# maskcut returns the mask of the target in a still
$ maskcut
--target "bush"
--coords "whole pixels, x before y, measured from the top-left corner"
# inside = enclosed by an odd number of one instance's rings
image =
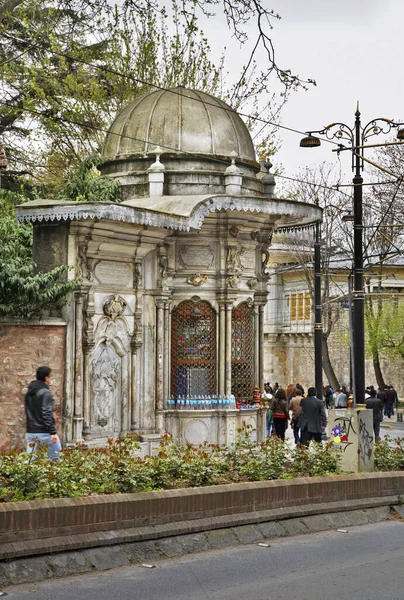
[[[89,449],[82,445],[62,450],[62,461],[49,461],[46,450],[42,449],[34,456],[23,452],[0,455],[0,501],[14,501],[49,498],[77,497],[99,494],[128,493],[184,487],[194,487],[244,481],[260,481],[301,476],[325,475],[338,472],[338,453],[329,445],[313,445],[310,449],[290,450],[277,438],[268,438],[263,444],[256,444],[250,441],[251,428],[240,429],[235,443],[228,448],[209,444],[178,446],[168,433],[163,436],[157,454],[140,458],[140,444],[130,436],[115,440],[109,440],[106,447]]]
[[[395,442],[395,446],[389,445],[390,439],[386,435],[384,439],[375,444],[374,453],[375,469],[379,471],[387,471],[404,470],[404,438],[398,438]]]

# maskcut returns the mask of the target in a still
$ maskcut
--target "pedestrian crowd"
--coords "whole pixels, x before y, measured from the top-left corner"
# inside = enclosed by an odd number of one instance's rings
[[[273,387],[267,381],[262,394],[262,401],[268,406],[267,423],[267,435],[274,435],[280,439],[285,441],[285,433],[290,423],[294,436],[295,443],[307,446],[311,440],[321,442],[323,433],[326,429],[327,421],[325,409],[339,409],[352,407],[352,392],[345,385],[335,390],[329,384],[323,388],[323,400],[317,399],[317,390],[313,387],[308,388],[307,395],[300,383],[288,385],[285,391],[277,381]],[[364,402],[366,408],[373,411],[373,427],[376,440],[380,439],[380,424],[385,416],[390,419],[394,414],[394,407],[398,407],[399,398],[396,391],[392,385],[387,385],[376,390],[372,384],[366,388]]]

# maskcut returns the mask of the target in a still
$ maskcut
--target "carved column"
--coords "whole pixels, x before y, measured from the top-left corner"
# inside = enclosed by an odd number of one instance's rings
[[[91,439],[91,404],[90,381],[90,358],[91,352],[94,347],[93,317],[95,312],[94,299],[94,294],[90,291],[87,295],[85,314],[85,320],[83,348],[83,419],[83,438],[87,440]]]
[[[265,389],[264,388],[264,317],[265,319],[264,310],[265,306],[261,304],[258,306],[259,312],[259,375],[258,384],[261,390]]]
[[[75,307],[75,366],[74,405],[73,428],[73,441],[82,441],[83,415],[83,347],[82,342],[83,320],[83,297],[79,294],[76,298]]]
[[[258,307],[254,305],[254,342],[255,350],[254,355],[255,353],[254,368],[254,386],[259,385],[259,358],[260,354],[259,339],[259,330],[260,332],[259,323],[259,316]]]
[[[159,299],[156,303],[157,308],[156,331],[156,410],[160,411],[164,408],[163,397],[164,371],[163,357],[164,349],[164,302]]]
[[[90,394],[90,388],[89,365],[89,355],[91,350],[89,346],[85,345],[84,349],[83,366],[83,419],[84,417],[83,426],[83,438],[87,440],[91,439],[91,417]]]
[[[137,347],[136,342],[132,339],[131,346],[131,351],[130,355],[131,365],[131,392],[130,413],[131,431],[135,431],[137,429],[136,416],[137,389]]]
[[[227,301],[226,306],[226,341],[225,348],[226,352],[225,375],[225,395],[231,395],[231,390],[232,356],[231,348],[232,342],[232,303]]]
[[[170,330],[170,305],[168,301],[164,303],[164,350],[163,373],[163,405],[165,402],[165,408],[168,408],[167,403],[170,392],[170,364],[171,354],[170,337],[171,339]]]
[[[218,391],[220,395],[225,393],[225,378],[226,344],[226,340],[225,333],[226,329],[225,310],[225,305],[222,303],[220,303],[219,308],[219,342],[218,346],[219,354],[219,387]]]

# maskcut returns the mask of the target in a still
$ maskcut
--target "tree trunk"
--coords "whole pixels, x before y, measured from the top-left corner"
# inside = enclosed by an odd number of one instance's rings
[[[383,390],[385,386],[385,384],[383,374],[381,368],[379,353],[376,349],[373,353],[373,362],[374,370],[378,387]]]
[[[339,389],[340,385],[336,376],[330,359],[328,345],[328,338],[325,336],[323,336],[322,353],[323,366],[323,370],[326,376],[329,383],[334,390]]]

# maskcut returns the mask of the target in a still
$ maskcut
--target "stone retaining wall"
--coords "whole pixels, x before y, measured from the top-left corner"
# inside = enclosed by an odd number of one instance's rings
[[[172,535],[219,528],[229,526],[294,517],[300,514],[318,514],[349,509],[398,504],[404,494],[404,472],[392,472],[296,479],[292,480],[257,482],[156,492],[8,503],[0,504],[0,560],[18,557],[122,543]]]

